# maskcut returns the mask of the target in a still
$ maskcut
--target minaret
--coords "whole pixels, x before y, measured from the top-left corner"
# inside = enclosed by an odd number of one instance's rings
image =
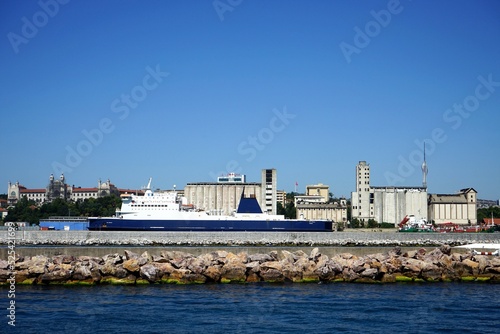
[[[423,162],[421,167],[423,175],[423,187],[427,189],[427,182],[426,178],[427,176],[428,170],[426,162],[425,153],[425,141],[424,143],[424,157]]]

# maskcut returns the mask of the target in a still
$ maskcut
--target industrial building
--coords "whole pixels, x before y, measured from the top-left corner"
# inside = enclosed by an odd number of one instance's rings
[[[188,183],[184,189],[184,196],[189,204],[193,204],[197,209],[207,211],[212,214],[223,215],[230,215],[237,209],[243,190],[246,197],[255,197],[259,203],[263,212],[267,212],[271,214],[277,214],[277,174],[276,169],[263,169],[261,173],[261,182],[243,182],[247,178],[243,175],[238,177],[238,181],[234,181],[234,175],[230,174],[224,177],[218,178],[218,182],[206,182]]]
[[[427,194],[427,166],[424,153],[424,161],[422,165],[423,178],[422,187],[403,186],[397,187],[380,186],[376,187],[370,185],[370,166],[364,161],[360,161],[356,167],[356,191],[351,193],[352,217],[367,222],[370,218],[380,223],[390,223],[396,225],[404,219],[406,215],[413,215],[418,219],[423,219],[436,224],[451,222],[462,225],[477,225],[477,192],[472,188],[461,189],[457,194]]]
[[[429,195],[428,209],[429,213],[429,220],[437,224],[451,222],[462,225],[477,225],[477,191],[472,188],[467,188],[465,189],[461,189],[457,194],[433,194]]]
[[[299,195],[295,196],[295,205],[297,212],[297,218],[301,218],[313,220],[320,219],[327,219],[336,222],[347,222],[347,202],[344,198],[337,202],[330,202],[330,197],[329,186],[319,183],[320,184],[306,186],[306,195]]]
[[[379,223],[388,223],[396,225],[407,215],[414,215],[418,218],[427,219],[427,188],[423,186],[421,187],[375,187],[370,185],[370,166],[364,161],[360,161],[356,167],[356,191],[351,193],[352,217],[366,222],[370,219],[373,219]],[[426,171],[424,174],[424,185],[425,183]]]

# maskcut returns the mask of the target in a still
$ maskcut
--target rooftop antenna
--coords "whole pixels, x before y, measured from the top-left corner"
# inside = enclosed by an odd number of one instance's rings
[[[424,144],[424,155],[423,162],[421,167],[423,175],[423,186],[426,190],[427,188],[427,182],[426,177],[427,179],[428,168],[426,163],[425,150],[425,141]]]

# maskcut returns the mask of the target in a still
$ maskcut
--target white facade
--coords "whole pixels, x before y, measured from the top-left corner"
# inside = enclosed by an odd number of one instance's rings
[[[461,189],[457,194],[435,194],[429,195],[429,219],[436,224],[451,222],[456,224],[465,225],[477,225],[477,192],[472,188]]]
[[[286,191],[282,190],[279,190],[276,192],[277,196],[277,203],[281,203],[282,207],[284,208],[286,205],[286,198],[287,194]]]
[[[351,195],[352,217],[358,219],[367,221],[369,219],[374,218],[374,202],[373,193],[370,187],[370,166],[364,161],[360,161],[356,167],[355,179],[356,179],[356,189]]]
[[[374,201],[374,205],[373,203],[374,213],[373,218],[379,223],[385,223],[398,224],[408,215],[413,215],[418,219],[427,219],[427,192],[425,188],[417,187],[373,187]]]
[[[255,196],[262,208],[262,204],[259,200],[261,197],[261,183],[212,183],[206,182],[204,183],[188,183],[185,187],[183,192],[188,204],[192,204],[196,209],[210,212],[211,214],[224,215],[230,215],[237,209],[243,190],[244,190],[246,197]]]
[[[261,182],[263,190],[261,196],[261,207],[263,212],[267,212],[268,214],[277,215],[277,173],[276,169],[263,169],[261,173]]]
[[[356,191],[351,194],[352,217],[366,222],[370,219],[373,219],[379,223],[388,223],[396,225],[407,215],[413,215],[417,218],[427,219],[427,189],[424,187],[372,187],[370,184],[370,166],[364,161],[360,161],[356,167]]]
[[[347,204],[345,198],[339,201],[341,202],[331,203],[323,203],[319,204],[308,202],[310,203],[301,203],[296,205],[297,214],[297,218],[303,219],[301,218],[312,220],[320,219],[324,219],[331,220],[335,222],[347,222]]]
[[[262,178],[261,183],[253,182],[230,182],[226,181],[214,183],[210,182],[188,183],[184,189],[184,195],[188,204],[192,204],[196,209],[207,211],[212,214],[225,215],[230,215],[237,209],[243,190],[246,197],[252,196],[256,198],[263,212],[275,215],[277,214],[277,180],[276,176],[277,174],[275,169],[263,169],[261,175]]]
[[[323,197],[323,201],[324,203],[328,203],[330,198],[329,190],[329,186],[321,183],[320,183],[316,185],[307,185],[306,188],[306,195],[313,196],[319,196]]]
[[[111,183],[109,179],[105,182],[98,181],[98,188],[85,188],[70,186],[65,183],[65,179],[63,175],[58,179],[55,179],[53,175],[51,175],[47,187],[38,189],[29,189],[21,185],[17,182],[13,184],[9,181],[8,186],[8,205],[15,205],[20,199],[24,197],[37,203],[42,204],[45,202],[49,202],[56,198],[69,199],[75,201],[101,197],[113,194],[119,195],[119,190]]]

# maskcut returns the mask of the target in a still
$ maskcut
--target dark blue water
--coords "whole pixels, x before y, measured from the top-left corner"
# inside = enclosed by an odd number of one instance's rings
[[[414,284],[350,284],[303,284],[275,285],[271,284],[178,286],[174,285],[67,287],[31,286],[17,286],[16,291],[16,328],[9,327],[6,315],[9,301],[6,288],[0,289],[2,316],[0,332],[39,333],[273,333],[480,333],[500,333],[500,284],[458,283]]]

